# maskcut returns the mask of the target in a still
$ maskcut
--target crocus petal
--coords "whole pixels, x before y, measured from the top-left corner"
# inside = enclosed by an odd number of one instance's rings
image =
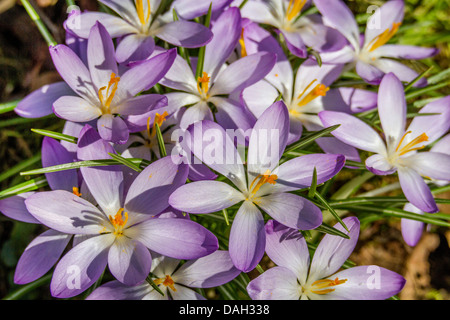
[[[159,293],[150,286],[147,282],[143,282],[143,283],[136,286],[129,286],[122,283],[114,280],[106,283],[95,289],[86,299],[87,300],[145,300],[150,299],[148,300],[166,299]]]
[[[101,109],[94,104],[88,100],[83,99],[79,97],[71,96],[62,96],[55,101],[53,105],[53,110],[56,115],[61,118],[69,121],[78,122],[88,122],[92,120],[96,119],[102,114]]]
[[[206,300],[206,298],[192,289],[179,285],[175,283],[174,287],[176,291],[171,291],[171,293],[173,300]],[[169,288],[166,289],[169,290]]]
[[[33,223],[38,224],[41,222],[34,217],[34,216],[30,214],[25,204],[25,199],[34,194],[34,192],[27,192],[16,195],[0,200],[0,212],[5,215],[5,216],[14,220],[20,221],[28,223]]]
[[[439,50],[435,48],[431,48],[415,46],[391,44],[387,44],[380,47],[373,51],[373,54],[383,57],[392,58],[414,60],[419,60],[431,57],[437,54]]]
[[[212,39],[205,48],[205,53],[203,69],[214,81],[220,69],[235,48],[242,31],[241,24],[241,16],[240,11],[237,7],[232,7],[222,13],[215,22],[211,30],[214,35]]]
[[[207,28],[201,24],[189,21],[174,21],[169,23],[168,23],[159,28],[156,34],[157,37],[173,45],[188,48],[196,48],[201,47],[205,45],[212,39],[213,33]]]
[[[330,26],[340,31],[349,41],[355,49],[359,47],[359,29],[354,16],[352,12],[346,5],[343,1],[339,0],[334,1],[326,0],[314,0],[314,3],[320,12],[323,16],[326,22],[325,24]]]
[[[368,18],[365,34],[365,43],[367,44],[371,43],[373,39],[388,29],[392,29],[394,23],[401,23],[403,19],[404,15],[404,4],[403,0],[396,0],[392,1],[389,1],[375,11],[375,13]]]
[[[402,159],[403,163],[408,167],[414,170],[421,175],[428,178],[439,180],[443,180],[450,181],[450,155],[442,153],[436,152],[421,152]]]
[[[356,64],[356,71],[359,76],[365,81],[370,84],[375,85],[379,85],[385,73],[385,72],[379,69],[378,67],[368,63],[359,60]]]
[[[229,282],[239,275],[241,271],[236,268],[233,263],[228,252],[229,251],[217,250],[217,251],[206,256],[195,260],[191,260],[182,265],[172,276],[174,282],[193,288],[209,288],[219,286]]]
[[[322,137],[315,140],[315,141],[320,147],[323,151],[329,154],[342,154],[348,160],[359,162],[361,161],[358,150],[355,148],[344,143],[337,139],[333,137]]]
[[[359,220],[355,217],[347,217],[342,220],[347,227],[349,231],[348,233],[339,222],[334,227],[348,235],[351,239],[346,239],[342,237],[326,234],[318,246],[314,254],[311,264],[308,282],[317,280],[328,276],[339,270],[345,261],[349,257],[356,245],[359,236],[360,226]]]
[[[115,0],[100,0],[98,1],[102,3],[108,7],[113,10],[125,20],[128,21],[137,21],[138,17],[136,8],[135,4],[131,1]]]
[[[135,179],[129,189],[125,201],[125,209],[132,212],[155,215],[160,213],[169,206],[168,198],[175,190],[186,182],[188,171],[188,166],[184,164],[177,165],[169,156],[156,161],[147,166]]]
[[[351,115],[345,113],[330,111],[323,111],[318,114],[325,128],[326,127],[330,127],[334,125],[341,125],[331,133],[334,136],[345,143],[359,149],[376,153],[383,153],[386,149],[385,145],[378,133],[367,124],[361,120]]]
[[[109,269],[115,278],[124,284],[132,286],[144,281],[150,272],[151,264],[151,258],[150,251],[145,246],[138,242],[120,237],[122,238],[117,239],[111,247],[108,254],[108,263]]]
[[[409,219],[401,218],[401,230],[404,241],[405,240],[406,244],[412,247],[416,246],[420,239],[422,235],[424,228],[425,224],[423,222]],[[403,208],[403,210],[423,215],[425,213],[413,205],[408,202]]]
[[[101,275],[105,269],[107,262],[108,251],[114,240],[114,235],[102,235],[85,240],[77,245],[68,252],[58,263],[54,271],[50,288],[52,296],[59,298],[66,298],[73,297],[81,293],[91,286]]]
[[[377,107],[377,103],[378,93],[366,90],[348,87],[340,87],[342,88],[330,89],[325,97],[322,97],[322,101],[325,110],[345,112],[348,113],[357,113],[367,111],[373,109]]]
[[[292,54],[300,58],[305,58],[307,55],[307,49],[305,44],[300,34],[296,32],[289,32],[282,30],[281,31],[282,35],[283,34],[285,41],[287,47]]]
[[[45,85],[29,94],[23,99],[19,102],[14,110],[19,116],[26,118],[38,118],[43,117],[49,115],[53,113],[52,107],[54,102],[62,96],[67,96],[75,94],[70,87],[64,82],[57,82],[55,83]]]
[[[322,222],[322,213],[320,209],[311,202],[297,195],[289,193],[278,193],[258,198],[257,203],[259,207],[260,207],[273,218],[277,221],[289,227],[302,230],[310,230],[319,226]]]
[[[448,134],[443,137],[443,138],[436,142],[430,150],[430,151],[434,152],[438,152],[448,154],[450,154],[450,134]]]
[[[277,266],[281,266],[290,269],[297,277],[301,284],[305,284],[308,273],[310,261],[310,256],[306,241],[298,230],[289,228],[273,220],[269,220],[266,224],[265,228],[266,232],[266,252],[269,257]]]
[[[415,170],[405,167],[398,167],[398,175],[402,190],[405,196],[409,201],[411,203],[422,211],[430,213],[435,213],[439,211],[432,194],[428,186],[424,181],[422,177]]]
[[[214,117],[212,112],[210,108],[206,102],[202,100],[190,107],[184,112],[182,117],[180,121],[180,128],[185,130],[191,125],[199,121],[206,120],[213,121]],[[194,100],[194,96],[190,95],[193,97],[192,100]]]
[[[348,280],[344,283],[333,287],[335,290],[325,295],[315,295],[315,297],[320,299],[341,300],[385,300],[399,293],[403,288],[406,282],[406,280],[400,275],[394,272],[375,265],[371,265],[367,266],[359,266],[347,269],[339,272],[330,277],[330,281],[336,278]]]
[[[289,132],[289,115],[288,110],[284,102],[280,101],[275,103],[264,112],[255,124],[250,137],[247,160],[248,165],[247,168],[249,182],[252,182],[257,175],[263,174],[268,170],[272,170],[277,166],[286,146]]]
[[[70,163],[73,161],[73,155],[66,150],[58,141],[48,137],[44,137],[41,150],[42,166],[47,167],[63,164]],[[45,174],[47,180],[49,185],[52,190],[61,190],[72,191],[74,187],[79,187],[78,180],[78,172],[74,169],[66,170],[55,172]]]
[[[275,54],[264,52],[260,52],[247,56],[236,61],[231,64],[218,75],[209,93],[213,96],[214,95],[228,94],[234,91],[240,91],[264,78],[271,70],[276,62],[276,58]]]
[[[406,131],[411,131],[411,134],[405,137],[405,143],[406,143],[425,132],[428,138],[427,145],[435,141],[447,133],[450,128],[450,108],[448,107],[450,104],[450,96],[448,96],[429,103],[420,110],[419,113],[437,113],[437,115],[423,116],[418,116],[413,119]]]
[[[49,48],[50,54],[55,67],[68,86],[77,94],[91,102],[94,103],[98,100],[97,92],[93,86],[89,70],[77,55],[67,46],[61,44]]]
[[[225,129],[233,129],[237,130],[239,129],[245,131],[252,128],[256,120],[252,114],[242,105],[238,102],[231,99],[216,97],[212,97],[209,102],[213,103],[217,108],[217,112],[215,114],[216,121]]]
[[[25,204],[28,210],[35,218],[48,227],[64,233],[75,234],[99,234],[104,228],[104,224],[107,220],[104,214],[98,210],[95,206],[82,198],[75,195],[73,193],[60,190],[35,193],[25,200]]]
[[[222,11],[226,6],[232,2],[231,0],[214,0],[209,3],[205,2],[200,2],[196,0],[182,0],[174,3],[174,8],[179,16],[185,20],[190,20],[208,13],[210,3],[212,3],[211,12],[214,13]]]
[[[92,28],[88,39],[87,52],[88,65],[92,81],[97,91],[109,82],[112,72],[116,75],[118,74],[118,70],[117,63],[115,59],[115,48],[112,39],[107,30],[101,23],[97,22]]]
[[[127,100],[122,103],[114,108],[114,113],[117,113],[121,115],[142,115],[154,109],[157,109],[167,105],[168,101],[164,95],[156,94],[145,94]]]
[[[131,34],[126,36],[118,43],[115,55],[117,62],[121,63],[125,63],[143,60],[147,59],[153,53],[155,46],[155,42],[152,36],[145,36],[138,34]]]
[[[365,164],[368,170],[377,175],[386,175],[393,174],[397,169],[391,164],[390,164],[385,156],[379,154],[375,154],[366,159],[366,160]]]
[[[392,72],[403,82],[409,83],[410,82],[417,78],[419,74],[414,70],[400,62],[390,59],[378,59],[373,62],[377,69],[381,70],[383,73],[387,73]],[[422,78],[413,85],[413,87],[423,87],[427,85],[427,78]]]
[[[341,49],[337,51],[333,52],[324,52],[320,53],[320,56],[322,60],[322,63],[333,64],[343,64],[350,63],[355,61],[355,53],[353,49],[350,45],[346,45],[348,46],[345,46]]]
[[[254,1],[249,1],[241,10],[242,12],[242,16],[258,23],[262,23],[267,24],[274,26],[278,26],[278,21],[274,16],[272,12],[272,7],[267,4],[268,3],[262,2]],[[279,5],[276,2],[275,5]]]
[[[253,85],[246,88],[242,91],[242,98],[245,104],[255,117],[259,118],[262,114],[277,98],[279,94],[278,90],[271,84],[265,80],[261,80]]]
[[[219,181],[199,181],[187,184],[180,187],[170,195],[169,204],[173,207],[188,213],[209,213],[216,212],[229,207],[241,201],[245,200],[243,194],[227,184]]]
[[[47,230],[31,241],[22,254],[17,264],[14,276],[14,282],[17,284],[25,284],[37,280],[48,272],[58,260],[72,237],[73,236],[52,230]]]
[[[194,74],[192,70],[189,66],[186,60],[179,55],[177,55],[175,59],[173,64],[168,71],[160,81],[161,84],[170,88],[187,92],[196,94],[198,93],[197,86],[197,82],[195,78]],[[174,94],[179,92],[169,93],[170,94]],[[191,103],[186,103],[183,105],[190,104]]]
[[[192,124],[187,131],[191,135],[186,137],[190,143],[188,146],[193,154],[201,161],[212,169],[220,173],[232,181],[241,191],[246,190],[246,181],[242,158],[235,147],[234,142],[221,126],[214,122],[207,120]]]
[[[102,167],[84,167],[80,168],[83,178],[91,193],[105,213],[115,215],[117,211],[121,208],[123,192],[123,174],[120,166],[106,166]],[[107,153],[116,153],[109,143],[101,138],[95,129],[87,124],[82,130],[78,142],[78,147],[77,156],[80,161],[89,160],[109,159],[112,157]]]
[[[101,138],[107,141],[114,142],[112,143],[122,144],[126,143],[129,137],[129,131],[127,126],[123,119],[119,116],[115,116],[110,114],[103,114],[98,120],[97,125],[99,134]]]
[[[297,300],[300,298],[300,294],[296,275],[291,270],[284,267],[277,266],[269,269],[250,282],[247,287],[247,291],[252,300]]]
[[[149,249],[162,255],[178,259],[196,259],[210,254],[218,249],[218,241],[215,235],[199,224],[190,220],[184,219],[178,219],[166,218],[164,219],[150,219],[138,224],[134,225],[127,230],[127,235],[143,244]]]
[[[403,85],[397,77],[394,74],[390,73],[385,75],[381,81],[378,93],[378,111],[381,123],[387,144],[390,145],[397,146],[404,133],[406,122],[406,115],[407,109],[405,95]]]
[[[244,272],[248,272],[256,267],[256,266],[261,260],[264,254],[265,244],[264,219],[261,213],[255,205],[249,201],[245,201],[241,206],[235,216],[231,229],[229,239],[229,250],[231,258],[235,266],[240,270]]]

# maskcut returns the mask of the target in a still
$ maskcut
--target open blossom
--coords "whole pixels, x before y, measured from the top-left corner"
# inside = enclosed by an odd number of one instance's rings
[[[246,108],[233,96],[245,88],[264,78],[273,67],[277,56],[268,52],[260,52],[243,57],[229,64],[225,63],[237,46],[242,32],[242,21],[240,11],[236,8],[230,8],[219,16],[212,27],[213,39],[206,45],[202,75],[196,79],[194,71],[181,56],[177,56],[172,67],[160,82],[163,85],[179,91],[166,94],[170,109],[178,109],[189,106],[180,119],[180,126],[183,130],[196,121],[207,120],[214,120],[226,129],[238,129],[247,130],[254,125],[254,118]],[[215,114],[211,109],[210,104],[215,106]]]
[[[315,251],[311,261],[308,247],[306,241],[298,230],[290,229],[270,219],[265,226],[267,238],[266,252],[269,257],[277,266],[269,269],[248,284],[247,290],[251,298],[255,300],[382,300],[392,297],[401,291],[406,281],[401,275],[381,267],[374,265],[353,267],[339,271],[354,249],[359,236],[360,222],[355,216],[342,219],[350,231],[348,233],[338,222],[334,227],[348,235],[349,239],[327,234],[323,238]]]
[[[292,54],[304,59],[307,55],[307,46],[312,48],[320,52],[325,51],[335,51],[341,49],[345,44],[345,39],[338,31],[323,24],[321,15],[316,14],[302,15],[302,13],[312,2],[308,0],[249,0],[242,9],[242,16],[258,23],[270,25],[276,28],[284,37],[287,47]]]
[[[404,0],[394,0],[388,1],[382,6],[369,18],[364,35],[360,35],[359,28],[354,16],[350,9],[340,0],[314,0],[315,4],[329,25],[340,31],[347,39],[349,44],[342,49],[335,52],[328,52],[321,54],[321,58],[324,63],[341,63],[356,67],[356,71],[362,79],[371,84],[379,84],[385,74],[392,72],[403,82],[410,82],[417,77],[418,73],[395,59],[412,59],[416,60],[427,58],[437,54],[438,50],[431,48],[412,46],[408,45],[386,44],[396,34],[403,21],[404,11]],[[428,82],[423,78],[414,85],[423,87]]]
[[[354,116],[343,113],[331,111],[322,111],[319,116],[325,126],[340,124],[339,128],[332,132],[334,136],[346,143],[359,149],[375,153],[375,154],[366,159],[366,167],[375,174],[380,175],[392,174],[397,172],[403,192],[408,200],[415,206],[421,210],[432,213],[439,211],[429,188],[422,177],[440,180],[450,180],[450,155],[437,152],[417,152],[447,133],[450,127],[450,110],[449,105],[450,97],[446,97],[433,101],[421,109],[419,113],[437,113],[437,115],[415,117],[406,129],[406,116],[407,108],[403,86],[399,79],[393,74],[389,72],[383,79],[380,85],[378,95],[378,111],[384,135],[384,141],[372,127]]]
[[[87,122],[97,119],[98,131],[103,139],[117,143],[125,143],[129,136],[130,128],[134,129],[134,115],[142,116],[155,109],[163,107],[168,103],[163,95],[152,94],[136,95],[150,88],[160,80],[173,63],[176,51],[170,50],[151,59],[142,64],[137,68],[131,68],[120,75],[117,63],[114,56],[114,46],[108,31],[99,22],[92,27],[89,37],[87,47],[87,54],[88,66],[66,45],[57,45],[50,48],[50,53],[55,66],[61,76],[77,96],[72,95],[59,97],[53,104],[53,109],[56,115],[64,119],[75,122]]]
[[[24,200],[28,211],[39,221],[50,228],[64,233],[87,236],[85,240],[73,247],[58,263],[54,271],[50,290],[55,297],[72,297],[84,291],[98,279],[107,265],[115,278],[128,285],[135,285],[146,278],[151,268],[151,255],[149,249],[164,255],[180,259],[195,259],[213,252],[218,248],[217,238],[202,226],[190,220],[171,218],[161,219],[153,217],[168,207],[168,197],[174,189],[185,183],[187,172],[185,164],[175,165],[169,156],[149,165],[136,178],[125,196],[123,192],[123,175],[119,167],[82,167],[80,170],[90,192],[95,200],[95,205],[71,192],[61,190],[36,193]],[[95,130],[87,124],[80,134],[77,156],[81,160],[105,159],[114,151],[109,143],[101,139]],[[70,282],[75,269],[79,278],[76,286]]]
[[[91,28],[98,22],[104,25],[110,33],[112,37],[120,39],[115,56],[119,63],[125,63],[147,59],[152,53],[155,47],[155,37],[159,38],[173,45],[188,48],[195,48],[203,46],[211,40],[212,34],[210,30],[204,26],[194,22],[182,20],[178,21],[173,21],[173,14],[171,9],[164,14],[155,16],[157,10],[161,4],[161,0],[98,0],[102,3],[114,11],[118,16],[102,12],[86,12],[74,14],[69,17],[67,25],[72,26],[69,30],[78,36],[84,38],[88,38]]]
[[[287,108],[283,102],[276,102],[258,119],[250,135],[247,159],[247,172],[245,172],[243,161],[231,138],[225,130],[214,122],[205,120],[194,124],[188,129],[192,137],[190,147],[195,156],[201,160],[212,169],[227,177],[235,187],[221,181],[200,181],[186,184],[177,189],[170,197],[169,202],[172,207],[193,214],[217,212],[242,202],[233,221],[230,233],[229,247],[231,258],[238,269],[246,272],[251,270],[258,264],[264,253],[265,242],[264,219],[259,207],[275,219],[293,228],[305,230],[314,229],[322,223],[322,214],[320,209],[311,202],[300,196],[289,192],[311,186],[314,167],[317,172],[317,182],[322,183],[337,174],[344,165],[345,159],[342,155],[320,154],[307,155],[290,160],[279,165],[279,161],[284,151],[289,131],[289,118]],[[205,152],[213,148],[215,156],[209,157]],[[213,142],[209,142],[212,134],[214,137]]]
[[[152,263],[151,280],[160,288],[164,295],[153,288],[149,283],[145,281],[135,286],[127,286],[117,281],[112,281],[105,284],[94,290],[87,300],[160,300],[164,299],[183,300],[203,300],[207,299],[194,290],[196,288],[208,288],[220,286],[232,280],[241,273],[239,269],[235,268],[227,251],[217,250],[217,251],[199,259],[190,260],[180,265],[181,261],[176,259],[163,256],[155,255]]]

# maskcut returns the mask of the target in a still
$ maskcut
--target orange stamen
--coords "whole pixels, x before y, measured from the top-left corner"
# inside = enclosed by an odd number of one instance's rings
[[[147,122],[147,133],[149,137],[153,137],[156,135],[156,131],[155,127],[157,123],[160,128],[166,119],[169,114],[166,110],[161,116],[159,113],[156,113],[155,117],[155,121],[153,122],[153,126],[151,129],[150,126],[151,117],[148,117]]]
[[[327,92],[331,89],[330,88],[323,84],[317,84],[308,94],[299,101],[298,106],[304,106],[306,105],[315,99],[320,96],[326,96]],[[313,80],[304,90],[298,97],[299,100],[305,93],[317,80]]]
[[[79,191],[79,188],[77,187],[73,187],[72,190],[73,190],[73,194],[79,197],[83,196],[82,195]]]
[[[369,51],[371,52],[375,50],[381,46],[387,43],[397,32],[401,24],[401,22],[396,22],[398,23],[393,23],[393,25],[391,29],[387,29],[382,33],[373,39],[368,45]]]
[[[339,280],[339,278],[335,278],[334,280],[324,279],[315,281],[312,285],[312,289],[310,289],[311,292],[322,295],[325,294],[335,291],[335,289],[333,288],[328,288],[331,287],[336,286],[344,283],[348,280],[346,279]]]
[[[278,176],[270,173],[272,172],[268,169],[263,175],[258,175],[252,182],[249,189],[250,189],[252,194],[254,195],[261,187],[262,186],[267,183],[275,185],[278,178]],[[258,183],[255,182],[259,179]]]
[[[307,0],[290,0],[288,7],[286,11],[286,15],[289,22],[290,21],[296,17],[301,11],[305,4],[306,4]]]
[[[120,82],[120,77],[116,77],[116,73],[112,73],[111,76],[108,86],[101,87],[98,92],[100,102],[102,103],[103,107],[107,110],[109,110],[112,101],[114,97],[118,87],[118,83]],[[105,97],[103,93],[106,89],[106,99],[105,101]]]
[[[148,8],[147,14],[145,17],[144,10],[143,1],[141,0],[137,0],[136,3],[136,7],[138,16],[140,21],[142,25],[146,25],[148,22],[150,18],[151,10],[150,0],[147,0],[147,4]]]
[[[240,40],[239,38],[239,43],[241,47],[241,57],[246,57],[247,55],[247,54],[244,38],[244,28],[242,28],[241,35]]]
[[[202,77],[198,77],[197,82],[197,88],[200,95],[205,96],[207,97],[208,95],[207,94],[209,90],[209,86],[210,78],[206,72],[203,72]]]
[[[395,152],[399,152],[400,157],[401,156],[409,152],[422,149],[426,146],[414,147],[417,145],[423,142],[428,141],[428,136],[424,133],[423,133],[417,137],[401,148],[400,147],[402,144],[406,136],[411,133],[411,131],[407,131],[403,136],[398,145]]]
[[[123,233],[123,228],[127,222],[128,220],[128,213],[126,212],[123,213],[124,209],[125,208],[121,208],[121,210],[120,208],[114,217],[113,218],[110,214],[109,218],[110,222],[111,222],[115,229],[114,234],[118,236],[122,235]]]
[[[172,278],[168,275],[166,275],[164,279],[160,278],[159,279],[155,279],[154,282],[157,286],[158,285],[162,283],[165,286],[171,288],[174,292],[177,291],[175,287],[174,286],[174,282]]]

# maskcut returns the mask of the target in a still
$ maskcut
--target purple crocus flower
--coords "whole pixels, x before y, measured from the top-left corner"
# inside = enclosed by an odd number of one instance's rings
[[[58,263],[54,271],[51,286],[52,295],[61,298],[74,296],[84,291],[98,279],[107,265],[117,280],[129,285],[134,285],[146,279],[151,267],[151,255],[149,249],[164,255],[179,259],[195,259],[216,251],[218,247],[217,238],[202,226],[190,220],[169,218],[159,219],[153,217],[168,208],[168,197],[174,189],[185,183],[187,174],[187,165],[176,165],[169,156],[150,164],[134,181],[124,197],[123,190],[123,176],[120,167],[84,167],[80,169],[84,180],[96,203],[95,205],[70,192],[60,190],[37,193],[27,198],[25,202],[28,211],[39,221],[50,228],[64,233],[84,235],[87,239],[73,247]],[[77,156],[81,160],[105,159],[114,151],[109,143],[101,139],[96,130],[86,124],[79,136]]]
[[[368,83],[378,85],[385,74],[391,72],[404,82],[410,82],[418,76],[417,72],[393,59],[424,59],[437,54],[438,50],[434,48],[429,48],[406,45],[386,44],[396,34],[402,22],[404,14],[404,2],[400,0],[394,0],[388,1],[382,6],[369,18],[364,36],[360,36],[358,25],[352,12],[342,0],[314,0],[315,4],[329,25],[340,31],[347,39],[350,44],[335,52],[328,52],[321,54],[321,58],[324,63],[339,63],[348,64],[350,68],[356,66],[356,72]],[[428,82],[423,78],[414,85],[423,87]]]
[[[154,255],[151,273],[152,280],[163,292],[164,296],[159,293],[147,282],[143,282],[134,287],[127,286],[117,281],[112,281],[105,284],[94,290],[87,300],[160,300],[164,299],[183,300],[204,300],[206,299],[191,288],[210,288],[222,285],[232,280],[240,274],[240,270],[236,269],[233,264],[227,251],[217,250],[217,251],[199,259],[189,260],[180,266],[180,260],[175,259],[163,256]]]
[[[229,179],[236,188],[222,181],[200,181],[186,184],[177,189],[168,199],[171,206],[181,211],[196,214],[217,212],[242,202],[232,224],[229,240],[229,247],[231,258],[236,267],[245,272],[252,270],[259,262],[264,253],[265,242],[264,219],[258,207],[277,220],[294,228],[305,230],[317,228],[322,222],[322,211],[311,202],[298,195],[289,192],[307,187],[311,185],[314,168],[316,168],[318,184],[331,178],[341,170],[345,159],[343,155],[320,154],[307,155],[290,160],[279,165],[279,161],[283,153],[289,133],[289,119],[288,110],[282,101],[275,103],[263,113],[256,123],[250,136],[247,160],[247,173],[244,168],[242,158],[235,146],[232,138],[217,123],[205,120],[194,124],[188,129],[192,138],[190,147],[195,156],[211,168]],[[214,149],[215,156],[210,157],[205,153]],[[213,135],[213,141],[208,144],[205,140],[211,139]]]
[[[168,104],[165,96],[154,94],[147,94],[134,97],[141,92],[149,89],[158,82],[171,66],[175,58],[176,50],[170,50],[151,59],[142,64],[137,68],[131,68],[119,77],[117,63],[114,57],[114,46],[112,40],[107,31],[100,23],[96,23],[90,33],[87,46],[88,67],[67,45],[57,45],[49,49],[55,66],[61,76],[69,86],[78,96],[62,96],[53,103],[53,109],[56,115],[64,119],[75,122],[87,122],[97,119],[97,126],[100,134],[103,139],[117,143],[125,143],[129,136],[129,127],[133,129],[134,115],[141,115]]]
[[[416,246],[420,239],[425,228],[425,223],[418,221],[409,219],[401,218],[401,229],[403,238],[408,245],[412,247]],[[450,133],[443,138],[438,141],[430,150],[432,152],[444,153],[445,154],[450,155]],[[410,203],[406,203],[402,210],[413,212],[419,214],[425,213]],[[449,181],[440,180],[442,181],[433,181],[434,184],[439,185],[448,185]]]
[[[203,46],[211,40],[212,34],[210,30],[204,26],[194,22],[182,20],[178,21],[173,21],[173,15],[171,9],[162,15],[154,16],[157,10],[161,4],[161,0],[98,0],[120,16],[117,16],[101,12],[85,12],[78,15],[71,15],[68,20],[68,25],[78,27],[73,27],[69,30],[81,38],[89,38],[90,30],[98,21],[104,25],[110,33],[112,37],[120,39],[115,56],[119,63],[123,63],[147,59],[152,53],[155,47],[155,37],[159,38],[173,45],[188,48],[195,48]],[[71,19],[78,19],[77,24],[69,20]]]
[[[207,120],[215,120],[225,128],[247,130],[253,126],[255,119],[250,113],[232,94],[238,92],[260,80],[273,68],[276,58],[274,54],[266,52],[259,52],[239,59],[228,65],[226,62],[238,44],[242,31],[242,21],[240,12],[238,8],[233,7],[228,9],[220,15],[212,27],[214,36],[211,42],[206,45],[203,69],[202,75],[196,79],[192,69],[181,56],[177,56],[173,66],[165,76],[160,83],[165,86],[180,91],[166,94],[169,101],[169,107],[176,109],[185,106],[189,106],[180,121],[180,126],[183,130],[196,121]],[[210,108],[209,103],[213,104],[217,110],[214,115]]]
[[[343,219],[350,232],[346,232],[338,222],[334,227],[347,234],[351,239],[326,234],[323,238],[315,251],[311,263],[308,247],[306,241],[298,230],[292,229],[270,219],[265,226],[266,236],[266,252],[269,257],[277,266],[269,269],[248,284],[247,290],[251,298],[255,300],[382,300],[392,297],[401,291],[406,281],[401,275],[376,265],[359,266],[339,271],[354,249],[359,236],[360,224],[356,217],[348,217]]]
[[[288,140],[288,145],[299,140],[304,127],[309,131],[316,131],[324,128],[317,114],[321,111],[330,110],[352,113],[369,110],[376,107],[377,94],[366,90],[351,88],[329,88],[341,73],[342,65],[325,65],[319,66],[315,60],[309,59],[302,63],[297,71],[294,80],[294,73],[291,65],[277,41],[265,30],[253,22],[245,27],[243,35],[246,50],[249,54],[258,51],[267,51],[277,54],[277,61],[271,72],[262,80],[243,90],[241,97],[244,102],[257,119],[279,96],[285,102],[289,110],[290,126],[290,132]],[[357,150],[333,138],[324,137],[316,140],[324,151],[330,153],[343,153],[349,160],[360,161]]]
[[[440,180],[450,180],[450,155],[436,152],[416,152],[448,132],[450,125],[450,96],[432,102],[421,109],[419,113],[436,113],[440,115],[422,116],[416,116],[405,131],[407,109],[403,86],[399,79],[393,74],[389,72],[383,79],[380,85],[378,95],[378,112],[385,139],[384,141],[374,129],[360,119],[348,114],[331,111],[322,111],[319,115],[324,126],[340,124],[339,128],[332,132],[335,137],[346,143],[359,149],[375,153],[366,160],[366,167],[376,175],[385,175],[397,172],[403,192],[408,200],[419,209],[430,213],[439,211],[428,186],[423,180],[422,176]]]
[[[214,21],[216,16],[220,15],[233,0],[212,0],[208,1],[188,0],[177,0],[172,3],[172,7],[177,13],[179,17],[186,20],[190,20],[207,14],[209,9],[211,3],[211,12],[212,18]]]
[[[270,25],[276,28],[281,33],[290,52],[296,56],[304,59],[307,55],[307,46],[312,48],[319,52],[330,51],[336,51],[342,48],[346,44],[346,40],[338,31],[323,24],[321,16],[317,14],[301,15],[303,10],[311,5],[311,1],[307,0],[249,0],[242,9],[242,16],[258,23]]]

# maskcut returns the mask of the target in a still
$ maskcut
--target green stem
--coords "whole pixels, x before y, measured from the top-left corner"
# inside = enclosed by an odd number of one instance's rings
[[[46,42],[48,46],[53,46],[57,45],[57,43],[52,35],[33,7],[28,0],[21,0],[21,2],[23,6],[32,20],[33,20]]]
[[[2,300],[18,300],[28,293],[44,285],[46,285],[50,283],[52,277],[51,273],[33,282],[28,284],[21,287],[17,290],[3,298]]]

